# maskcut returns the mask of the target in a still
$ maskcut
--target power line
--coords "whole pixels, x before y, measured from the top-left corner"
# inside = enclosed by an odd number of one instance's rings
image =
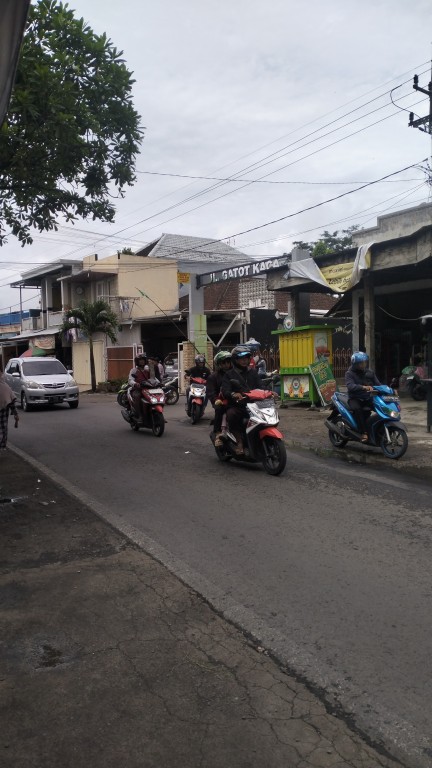
[[[138,171],[137,169],[136,173],[148,175],[167,177],[203,180],[211,180],[237,183],[235,182],[247,181],[254,184],[291,185],[304,185],[327,186],[358,184],[367,183],[363,180],[331,182],[327,181],[314,181],[292,180],[270,180],[256,179],[234,178],[226,177],[226,178],[210,176],[197,176],[174,173],[149,171]],[[403,183],[407,181],[418,181],[421,179],[405,179],[403,180],[388,180],[384,183]]]
[[[357,108],[346,113],[327,124],[304,136],[292,143],[292,144],[282,148],[264,158],[241,170],[236,172],[235,174],[232,174],[228,181],[232,178],[238,175],[238,173],[244,173],[253,169],[257,171],[257,168],[262,167],[270,162],[274,162],[289,153],[285,153],[285,155],[281,155],[282,150],[294,145],[313,135],[335,123],[339,122],[345,117],[363,108],[369,104],[383,97],[388,94],[388,91],[383,94],[370,100],[364,104],[361,105]],[[135,223],[116,231],[112,236],[114,237],[142,223],[171,210],[184,204],[213,190],[215,190],[220,186],[224,185],[227,182],[223,181],[206,188],[190,196],[185,199],[174,204],[163,210],[142,219]],[[348,125],[352,124],[352,123],[362,119],[375,112],[385,108],[389,106],[388,104],[385,104],[375,110],[360,116],[360,117],[334,129],[326,134],[325,134],[312,141],[323,139],[327,135],[329,135],[333,132],[340,130]],[[204,204],[208,204],[214,202],[222,197],[226,196],[225,194]],[[72,255],[82,249],[78,248],[68,254],[68,255]],[[364,130],[376,124],[382,121],[378,121],[365,127]],[[111,235],[108,234],[101,237],[101,239],[108,239]],[[198,208],[194,208],[187,211],[182,215],[192,212]],[[308,142],[302,145],[303,146],[298,148],[300,149],[305,146],[313,142]],[[266,176],[283,169],[280,168],[268,174]],[[267,158],[271,158],[275,155],[279,155],[279,157],[274,157],[273,161]],[[167,222],[165,221],[161,223],[154,226],[160,226]],[[400,85],[404,85],[411,81],[409,80]],[[247,184],[243,186],[247,186],[251,181],[250,179]],[[347,136],[340,140],[345,140],[345,138],[350,138]],[[302,159],[306,159],[304,157],[295,162],[298,162]],[[386,119],[394,115],[388,115]],[[313,123],[307,123],[305,127]],[[355,135],[356,131],[354,133],[349,135]],[[266,177],[262,176],[260,180]],[[202,205],[197,207],[199,208],[203,207]],[[140,233],[147,231],[149,230],[144,230]],[[267,159],[266,163],[262,162]],[[327,146],[333,146],[333,144],[331,144]],[[170,219],[166,221],[170,221],[174,219]],[[405,98],[409,95],[407,95],[403,98]],[[283,166],[284,168],[289,166]],[[325,147],[322,149],[329,148]],[[243,189],[244,187],[239,188]],[[309,155],[305,157],[309,157]],[[151,229],[155,227],[151,227]]]

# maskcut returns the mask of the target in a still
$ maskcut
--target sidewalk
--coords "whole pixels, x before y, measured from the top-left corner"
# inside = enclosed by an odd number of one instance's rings
[[[335,457],[345,461],[365,463],[377,467],[387,467],[419,477],[432,480],[432,433],[426,432],[426,403],[401,398],[402,420],[407,428],[409,443],[406,455],[399,460],[387,459],[379,449],[365,446],[350,441],[344,449],[335,449],[330,442],[327,429],[324,423],[330,413],[329,409],[312,409],[305,404],[293,403],[280,410],[280,425],[285,437],[285,441],[289,447],[311,451],[323,457]]]
[[[322,702],[300,682],[277,665],[258,644],[217,615],[206,602],[163,567],[16,454],[9,450],[0,456],[0,524],[1,528],[0,587],[0,713],[1,723],[0,752],[4,768],[238,768],[396,768],[401,765],[385,757],[352,732],[344,722],[328,712]],[[312,422],[323,416],[310,412],[301,417]]]

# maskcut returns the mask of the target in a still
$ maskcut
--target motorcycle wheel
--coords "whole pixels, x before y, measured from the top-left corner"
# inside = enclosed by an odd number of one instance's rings
[[[329,431],[329,437],[330,441],[335,448],[341,449],[345,447],[348,441],[348,440],[343,438],[336,433]],[[339,418],[330,420],[341,429],[343,426],[343,421]]]
[[[163,435],[165,427],[165,422],[163,414],[155,413],[153,415],[153,419],[152,432],[155,437],[160,437]]]
[[[388,426],[388,430],[390,437],[390,442],[388,442],[385,432],[381,438],[380,445],[382,451],[386,457],[393,459],[399,459],[404,455],[408,447],[408,438],[406,432],[397,426]]]
[[[224,462],[230,461],[233,457],[226,449],[225,447],[215,447],[216,454],[219,461]]]
[[[410,389],[410,393],[412,397],[415,401],[421,401],[425,400],[426,396],[426,391],[424,386],[418,384],[414,384]]]
[[[269,437],[263,439],[263,446],[265,453],[262,463],[265,470],[268,474],[276,476],[280,474],[285,468],[287,459],[285,443],[281,439]]]
[[[196,404],[197,403],[192,403],[191,410],[191,416],[192,424],[197,424],[200,419],[202,415],[202,407]]]
[[[117,395],[117,402],[121,407],[126,408],[127,408],[128,404],[127,392],[119,392]]]
[[[168,405],[173,405],[177,403],[179,399],[179,393],[177,389],[171,389],[166,395],[165,403]]]

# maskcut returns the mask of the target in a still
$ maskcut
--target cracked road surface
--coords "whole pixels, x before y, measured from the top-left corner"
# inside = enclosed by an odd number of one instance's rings
[[[133,434],[122,419],[113,397],[84,395],[79,411],[63,409],[26,414],[18,433],[12,436],[15,443],[78,489],[83,500],[92,499],[104,516],[165,564],[270,652],[345,720],[410,768],[432,766],[432,715],[430,705],[432,690],[430,647],[432,624],[430,577],[431,512],[430,487],[398,476],[289,452],[288,469],[282,478],[269,478],[259,468],[219,465],[208,443],[208,421],[193,427],[185,420],[181,404],[165,410],[169,422],[163,439],[155,439],[148,433]],[[318,757],[285,755],[288,765],[380,765],[372,762],[349,762],[347,755],[317,764]],[[277,716],[265,725],[275,737],[294,723],[279,728]],[[273,664],[250,648],[253,658]],[[256,757],[239,765],[260,765]],[[44,643],[55,651],[56,643]],[[49,661],[53,651],[44,652]]]

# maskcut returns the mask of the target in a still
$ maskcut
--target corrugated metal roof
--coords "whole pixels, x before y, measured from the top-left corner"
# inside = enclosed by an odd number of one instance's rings
[[[139,251],[136,255],[145,255],[154,258],[164,258],[182,261],[199,262],[207,262],[211,265],[217,263],[229,264],[234,263],[244,264],[250,257],[225,243],[214,239],[180,235],[176,235],[164,233],[162,236],[149,245]]]

